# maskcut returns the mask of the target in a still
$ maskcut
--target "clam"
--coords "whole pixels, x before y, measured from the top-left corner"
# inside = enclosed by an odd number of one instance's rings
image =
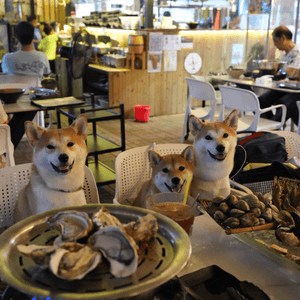
[[[266,205],[267,206],[271,204],[272,202],[272,194],[270,193],[268,193],[264,195],[261,194],[263,193],[255,193],[255,194],[259,200],[260,201]]]
[[[243,200],[247,202],[250,207],[251,208],[255,208],[259,206],[259,200],[257,196],[253,194],[248,194],[244,196],[243,195],[242,200]]]
[[[243,200],[238,200],[240,201],[237,201],[234,205],[235,208],[245,211],[249,211],[250,209],[250,207],[247,202]]]
[[[273,211],[278,212],[279,212],[279,210],[275,205],[272,204],[269,206]]]
[[[264,218],[259,218],[259,225],[264,225],[266,222]]]
[[[227,215],[222,212],[223,211],[217,210],[214,214],[213,218],[218,221],[222,221],[221,222],[227,219]]]
[[[218,196],[214,198],[210,201],[216,204],[220,204],[220,203],[225,201],[225,198],[222,196]]]
[[[235,196],[231,194],[228,196],[227,195],[226,202],[230,207],[234,207],[234,204],[240,200]]]
[[[137,262],[138,258],[137,251],[137,246],[134,240],[127,234],[123,228],[119,227],[108,226],[99,230],[92,235],[88,240],[89,244],[98,249],[105,257],[109,261],[110,265],[110,273],[118,278],[126,277],[132,274],[136,271],[137,267]]]
[[[232,228],[238,228],[240,224],[240,220],[237,218],[234,217],[230,217],[224,221],[223,224],[224,226]]]
[[[273,218],[272,209],[268,207],[266,208],[262,211],[261,217],[262,216],[266,221],[267,223],[272,222]]]
[[[295,247],[299,245],[299,241],[297,237],[296,237],[294,233],[290,232],[289,233],[289,228],[279,227],[279,228],[275,230],[275,235],[279,241],[280,240],[283,244],[293,247]]]
[[[213,217],[215,213],[219,208],[220,207],[216,204],[210,201],[208,205],[207,210],[208,214]]]
[[[267,206],[263,203],[265,202],[259,201],[259,205],[258,207],[262,212],[266,207]]]
[[[93,214],[92,218],[93,222],[97,227],[98,228],[102,228],[106,226],[122,226],[122,223],[114,216],[110,214],[107,208],[103,206],[103,207]]]
[[[129,223],[123,226],[123,228],[129,236],[130,236],[135,240],[133,241],[139,242],[141,241],[146,242],[150,240],[157,232],[158,230],[158,226],[157,219],[151,214],[147,214],[147,215],[141,218],[135,222],[135,221]]]
[[[97,266],[101,261],[101,252],[93,250],[90,246],[77,243],[69,243],[60,244],[60,246],[51,257],[49,267],[50,265],[50,269],[54,275],[62,279],[69,280],[81,279],[88,273],[97,267]]]
[[[223,203],[220,203],[219,207],[219,211],[220,209],[223,213],[228,214],[230,211],[230,209],[227,203],[225,202],[221,202]]]
[[[295,224],[294,220],[292,216],[288,211],[282,210],[278,212],[278,213],[274,211],[272,213],[274,218],[279,224],[284,226],[287,227],[294,227],[295,225]]]
[[[232,217],[238,218],[245,214],[245,211],[244,211],[240,209],[231,209],[230,214],[231,218]]]
[[[253,213],[256,218],[259,218],[261,215],[261,210],[257,207],[258,208],[253,208],[249,211],[252,213]]]
[[[55,252],[58,247],[56,246],[49,246],[35,245],[31,244],[33,245],[18,245],[17,248],[20,252],[26,256],[30,257],[34,262],[34,263],[43,267],[48,267],[50,258],[50,255]]]
[[[50,229],[57,229],[62,233],[55,239],[54,244],[57,245],[67,242],[75,242],[84,237],[87,237],[92,230],[94,226],[92,221],[89,217],[87,213],[83,212],[79,212],[74,210],[69,210],[65,211],[59,212],[53,216],[46,218],[46,220]]]
[[[255,226],[255,224],[259,223],[259,220],[255,217],[253,213],[247,212],[249,213],[245,213],[244,215],[239,218],[241,225],[241,227],[248,227]]]

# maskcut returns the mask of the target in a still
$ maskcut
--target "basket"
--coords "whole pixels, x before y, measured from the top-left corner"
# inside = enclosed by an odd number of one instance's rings
[[[234,228],[224,227],[223,224],[214,220],[217,224],[218,224],[224,229],[226,234],[230,235],[231,234],[235,234],[239,233],[256,231],[267,230],[275,229],[277,226],[276,222],[271,222],[263,225],[255,226],[240,228]],[[207,210],[207,208],[210,202],[210,200],[208,199],[198,199],[205,210],[206,212]]]

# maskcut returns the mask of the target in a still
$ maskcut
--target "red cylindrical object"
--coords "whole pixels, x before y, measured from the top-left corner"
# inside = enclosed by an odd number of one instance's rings
[[[140,122],[147,122],[149,119],[151,107],[146,105],[135,105],[135,119]]]

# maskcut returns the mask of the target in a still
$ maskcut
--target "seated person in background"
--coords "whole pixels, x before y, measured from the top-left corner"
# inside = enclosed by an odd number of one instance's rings
[[[0,101],[0,124],[4,124],[8,123],[8,117],[3,107],[1,100]],[[0,168],[4,168],[6,165],[6,158],[4,154],[0,154]]]
[[[23,21],[16,26],[15,30],[15,34],[21,45],[21,50],[17,51],[13,53],[8,53],[3,56],[2,65],[3,72],[9,74],[34,75],[38,75],[42,81],[43,75],[47,75],[50,73],[50,69],[49,62],[45,53],[40,52],[35,50],[33,43],[34,35],[34,29],[33,25],[27,22]]]
[[[286,67],[287,76],[291,77],[295,75],[300,67],[300,52],[299,48],[292,40],[292,33],[287,27],[282,25],[274,29],[272,34],[273,40],[275,45],[278,49],[283,51],[282,55],[281,60],[287,62]],[[290,117],[294,123],[298,126],[298,110],[296,102],[299,98],[298,94],[275,91],[272,90],[267,92],[259,97],[260,105],[261,108],[265,108],[273,105],[282,104],[286,105],[287,109],[287,114],[286,119],[287,121]],[[262,115],[262,117],[278,121],[281,119],[281,110],[277,110],[276,116],[271,112]]]
[[[228,29],[241,29],[237,26],[240,24],[241,20],[241,16],[236,15],[232,17],[228,25]],[[223,26],[222,29],[227,29],[227,24]]]
[[[34,46],[37,51],[38,47],[38,46],[40,42],[42,39],[42,38],[39,28],[37,26],[37,21],[36,16],[32,15],[34,16],[29,16],[26,20],[34,26]]]
[[[38,45],[38,49],[42,51],[46,54],[49,61],[50,67],[52,73],[55,73],[55,62],[56,52],[57,46],[58,36],[55,32],[54,34],[54,29],[48,25],[44,25],[44,31],[46,35]]]
[[[34,75],[38,75],[41,81],[44,74],[49,74],[50,72],[49,62],[45,53],[35,50],[33,43],[34,35],[34,28],[32,24],[22,21],[15,28],[15,34],[21,45],[21,50],[12,53],[8,53],[3,56],[2,65],[3,72],[9,74]],[[15,114],[8,124],[11,128],[11,139],[15,149],[16,149],[25,132],[24,122],[28,120],[32,121],[37,111],[25,112]]]

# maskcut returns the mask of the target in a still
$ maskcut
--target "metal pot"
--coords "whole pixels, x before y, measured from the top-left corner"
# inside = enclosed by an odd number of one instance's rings
[[[274,69],[274,72],[278,69],[279,61],[273,60],[269,60],[265,59],[263,60],[259,60],[253,61],[257,63],[258,67],[258,69],[263,70],[271,70],[273,71]]]

